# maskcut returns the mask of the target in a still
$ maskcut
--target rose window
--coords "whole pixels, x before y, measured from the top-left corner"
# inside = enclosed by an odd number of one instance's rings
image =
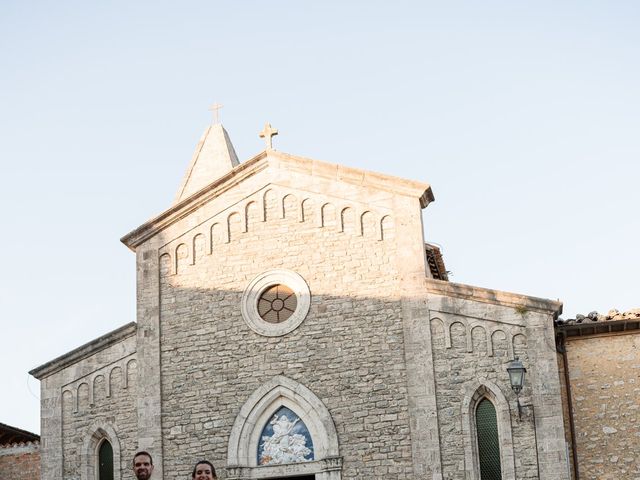
[[[244,320],[253,331],[261,335],[274,337],[288,334],[297,328],[303,321],[309,312],[311,297],[309,287],[300,275],[292,271],[281,269],[268,271],[258,275],[248,284],[243,293],[240,305],[241,312]]]
[[[257,306],[260,317],[265,321],[269,323],[280,323],[285,321],[290,318],[295,311],[297,306],[297,298],[294,291],[285,285],[281,284],[277,284],[268,288],[260,295]]]

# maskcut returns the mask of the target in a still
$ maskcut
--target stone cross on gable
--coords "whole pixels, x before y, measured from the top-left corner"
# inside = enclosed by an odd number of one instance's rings
[[[278,134],[278,130],[271,127],[271,126],[267,121],[263,130],[259,134],[260,138],[265,138],[266,148],[268,150],[273,150],[272,143],[272,137]]]
[[[223,106],[224,105],[217,103],[215,103],[209,107],[209,111],[215,112],[214,113],[214,124],[218,124],[219,122],[219,111]]]

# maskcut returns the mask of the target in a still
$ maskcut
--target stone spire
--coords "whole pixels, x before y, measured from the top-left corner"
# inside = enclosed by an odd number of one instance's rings
[[[216,122],[206,129],[197,146],[189,166],[184,176],[173,203],[177,203],[221,177],[240,164],[228,134],[221,124]]]

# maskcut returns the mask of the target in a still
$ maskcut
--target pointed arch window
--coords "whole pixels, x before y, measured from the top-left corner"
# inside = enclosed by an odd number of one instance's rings
[[[229,479],[246,480],[258,478],[295,478],[299,480],[340,480],[342,476],[342,459],[339,455],[339,441],[331,415],[320,399],[305,386],[291,379],[279,375],[264,383],[249,396],[239,411],[229,436],[226,472]]]
[[[511,413],[507,399],[500,388],[492,382],[486,379],[481,378],[465,387],[466,392],[461,405],[466,477],[471,480],[516,480],[512,430],[511,423]]]
[[[113,449],[110,442],[105,438],[101,443],[98,449],[98,480],[114,480],[114,474]]]
[[[500,454],[500,450],[498,428],[496,410],[492,402],[488,398],[483,398],[478,404],[476,410],[476,421],[478,452],[480,466],[481,480],[502,480]]]

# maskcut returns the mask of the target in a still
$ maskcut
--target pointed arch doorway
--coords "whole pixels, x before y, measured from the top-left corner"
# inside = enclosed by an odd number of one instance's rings
[[[320,399],[303,385],[280,374],[264,384],[251,394],[239,411],[230,434],[226,470],[228,480],[268,479],[273,480],[341,480],[342,459],[339,455],[338,437],[331,415]]]

